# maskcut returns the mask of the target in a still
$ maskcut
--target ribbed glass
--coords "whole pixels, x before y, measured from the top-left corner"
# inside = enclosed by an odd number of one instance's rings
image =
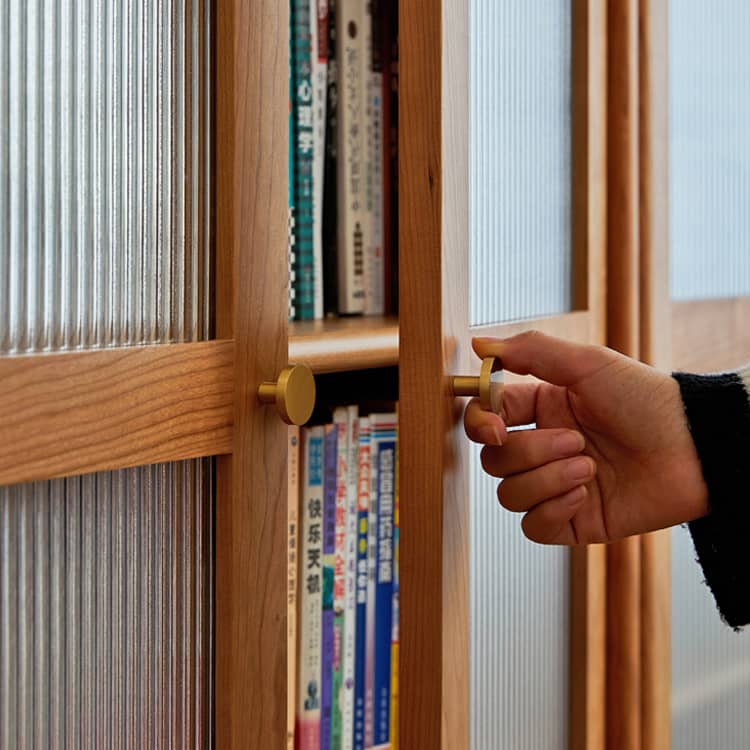
[[[196,748],[209,746],[212,729],[212,662],[213,576],[212,460],[202,459],[46,482],[0,488],[0,748],[85,747],[93,748],[146,747]]]
[[[672,746],[681,750],[704,750],[709,747],[724,750],[744,750],[748,747],[750,731],[750,629],[737,634],[722,622],[709,589],[702,581],[702,574],[695,560],[695,551],[687,528],[676,528],[672,533]]]
[[[750,25],[750,4],[745,0],[724,0],[708,3],[698,0],[673,0],[670,4],[670,78],[671,138],[670,161],[671,183],[670,195],[672,268],[671,277],[672,295],[676,299],[724,298],[750,295],[750,107],[750,49],[747,42]]]
[[[571,83],[571,0],[529,0],[525,2],[499,2],[495,0],[470,0],[470,324],[481,325],[567,312],[572,306]]]
[[[209,101],[209,1],[197,0],[0,0],[0,352],[29,352],[200,339],[209,335]]]
[[[471,750],[565,750],[569,745],[569,619],[570,611],[569,552],[564,548],[537,545],[525,539],[519,528],[521,516],[507,512],[499,506],[496,496],[497,481],[482,472],[478,447],[473,446],[471,471],[470,570]]]

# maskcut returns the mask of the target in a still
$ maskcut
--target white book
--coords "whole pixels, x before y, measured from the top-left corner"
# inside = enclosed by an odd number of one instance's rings
[[[346,555],[345,623],[344,634],[344,667],[343,684],[344,692],[342,704],[342,741],[341,750],[352,750],[353,744],[354,722],[356,627],[356,589],[358,498],[359,442],[359,415],[357,405],[348,407],[348,435],[347,442],[349,450],[347,486]]]
[[[363,59],[363,80],[365,81],[367,101],[365,109],[367,142],[366,144],[367,164],[366,168],[368,239],[365,258],[365,313],[369,315],[383,315],[385,310],[384,231],[383,147],[384,142],[382,97],[383,79],[382,70],[374,70],[373,39],[373,25],[378,20],[372,16],[373,3],[368,2],[365,17],[364,29],[366,53]]]
[[[302,750],[319,747],[321,688],[322,537],[323,527],[323,461],[324,427],[312,427],[302,430],[302,454],[304,462],[301,511],[302,527],[300,571],[299,650],[298,675],[297,731],[298,747]]]
[[[338,0],[336,16],[336,44],[338,75],[337,95],[338,151],[337,209],[338,221],[338,307],[341,314],[363,313],[365,308],[365,249],[369,240],[367,238],[365,174],[366,147],[364,108],[366,99],[363,71],[365,53],[363,27],[365,0]]]
[[[310,0],[311,76],[313,111],[313,261],[314,287],[314,319],[322,319],[324,315],[323,296],[323,210],[327,85],[327,57],[328,41],[327,34],[328,0]]]

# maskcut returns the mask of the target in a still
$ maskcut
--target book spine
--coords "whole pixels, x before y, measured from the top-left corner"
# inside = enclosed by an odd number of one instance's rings
[[[377,442],[378,488],[377,567],[375,601],[375,619],[374,712],[374,746],[389,744],[390,730],[391,654],[392,634],[393,578],[393,526],[395,475],[396,424],[395,415],[378,415],[376,430],[378,434]]]
[[[380,0],[369,0],[367,12],[369,30],[365,72],[368,102],[367,110],[368,124],[368,178],[369,242],[366,259],[367,265],[366,313],[372,315],[382,315],[385,310],[385,286],[383,237],[384,223],[383,202],[384,198],[383,185],[383,152],[384,148],[383,127],[383,92],[382,29],[380,21]]]
[[[326,121],[323,217],[324,306],[326,314],[338,314],[337,248],[338,226],[337,218],[338,210],[337,179],[338,131],[337,124],[338,102],[337,90],[338,68],[336,53],[336,32],[337,0],[328,0],[327,100]]]
[[[328,0],[310,0],[311,72],[314,129],[313,162],[313,252],[314,293],[314,319],[322,319],[324,310],[323,299],[323,212],[327,86],[327,72],[328,38],[327,30],[328,16]]]
[[[289,276],[288,285],[289,308],[288,313],[289,321],[294,320],[296,315],[295,296],[295,266],[296,262],[295,249],[295,212],[294,208],[295,174],[294,168],[295,156],[295,137],[293,101],[294,97],[294,82],[293,27],[290,22],[289,71],[289,99],[288,104],[289,114],[288,121],[289,132],[288,142],[289,146],[288,165],[288,272]]]
[[[338,290],[340,314],[363,313],[365,300],[364,277],[364,250],[366,242],[364,166],[365,154],[364,131],[364,98],[362,71],[364,54],[362,29],[363,19],[363,0],[339,0],[336,10],[338,78],[338,211]]]
[[[358,508],[357,504],[359,449],[359,415],[357,406],[349,406],[348,411],[348,443],[349,447],[347,488],[346,545],[346,578],[345,601],[343,693],[342,702],[342,750],[353,750],[354,699],[355,652],[356,644],[356,545]]]
[[[399,473],[399,452],[398,429],[397,425],[396,433],[394,500],[393,544],[393,592],[392,625],[391,668],[391,700],[390,723],[390,750],[398,750],[399,682],[399,547],[400,538],[399,529],[400,524]]]
[[[366,627],[368,567],[367,557],[370,480],[370,420],[366,416],[359,419],[359,455],[358,466],[356,572],[356,628],[355,651],[355,679],[353,746],[354,750],[365,750],[365,680],[366,658]]]
[[[313,98],[313,89],[311,77],[310,4],[313,0],[292,0],[293,65],[294,93],[293,104],[294,116],[295,192],[294,196],[295,212],[295,296],[296,318],[300,320],[312,319],[314,315],[314,210],[313,164],[314,156]]]
[[[372,747],[374,740],[374,679],[375,657],[375,607],[377,552],[377,500],[378,494],[377,435],[376,431],[377,415],[373,414],[370,418],[370,482],[368,516],[367,551],[367,579],[365,649],[365,748]]]
[[[299,750],[320,750],[321,664],[322,553],[323,473],[323,427],[313,427],[302,431],[303,441],[304,473],[302,505],[303,526],[301,571],[300,646],[298,670],[298,695],[296,736]]]
[[[295,734],[296,684],[297,612],[298,527],[300,490],[299,475],[299,427],[291,425],[288,429],[288,456],[287,460],[288,478],[287,559],[287,675],[288,685],[287,708],[287,750],[294,750]]]
[[[349,415],[346,407],[340,407],[334,410],[334,423],[337,429],[338,439],[337,486],[336,495],[335,564],[334,573],[334,641],[333,674],[332,737],[331,750],[340,750],[342,734],[342,690],[344,670],[343,665],[344,630],[345,626],[346,542],[347,485],[349,448],[348,443],[349,428],[348,423]]]
[[[385,310],[394,315],[398,310],[398,117],[398,68],[399,64],[398,41],[398,0],[381,0],[381,21],[383,32],[383,61],[384,67],[383,96],[384,118],[383,130],[384,134],[384,244],[385,266]]]
[[[331,746],[333,683],[332,667],[334,646],[334,609],[333,604],[334,588],[335,532],[337,474],[337,431],[334,425],[327,425],[325,429],[324,446],[323,569],[321,657],[321,717],[320,736],[321,748],[325,749]]]

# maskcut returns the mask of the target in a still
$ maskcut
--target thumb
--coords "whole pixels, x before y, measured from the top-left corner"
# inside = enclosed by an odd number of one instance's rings
[[[559,386],[572,386],[610,363],[616,355],[613,351],[600,347],[578,344],[549,336],[537,331],[528,331],[507,339],[485,338],[473,338],[472,343],[476,354],[481,357],[495,356],[500,358],[503,368],[517,374],[525,375],[530,374],[540,379]]]

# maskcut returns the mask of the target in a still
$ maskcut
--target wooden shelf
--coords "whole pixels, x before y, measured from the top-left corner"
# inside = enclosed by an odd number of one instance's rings
[[[398,364],[399,331],[397,317],[354,317],[290,323],[289,354],[290,361],[305,363],[317,373],[339,372],[393,366]]]

